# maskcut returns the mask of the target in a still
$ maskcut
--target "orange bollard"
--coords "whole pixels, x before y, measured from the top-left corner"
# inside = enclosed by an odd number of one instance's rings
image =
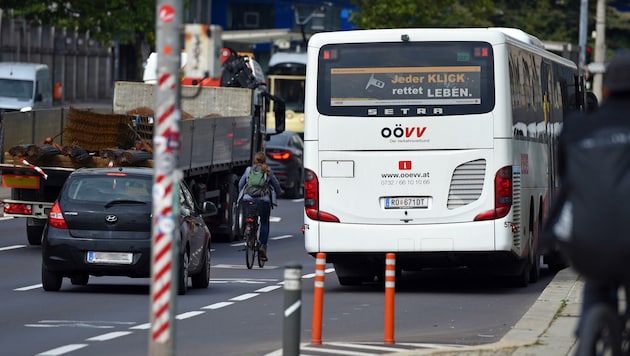
[[[395,253],[386,253],[385,270],[385,302],[384,325],[384,344],[394,344],[394,324],[395,316],[394,318],[395,310],[395,278],[396,274],[395,259]]]
[[[325,272],[326,254],[321,252],[316,254],[316,260],[314,284],[313,314],[312,319],[312,333],[311,344],[318,345],[322,345],[322,331],[323,309],[324,288]]]
[[[53,96],[54,100],[61,100],[63,96],[63,87],[61,83],[60,82],[56,82],[54,85]]]

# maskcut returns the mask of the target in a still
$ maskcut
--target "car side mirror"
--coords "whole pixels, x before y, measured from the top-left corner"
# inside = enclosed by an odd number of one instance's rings
[[[218,213],[218,209],[216,205],[213,202],[209,201],[204,201],[202,207],[202,214],[205,216],[216,216]]]
[[[277,133],[281,133],[285,131],[285,118],[286,114],[285,103],[283,100],[278,100],[274,102],[275,127],[275,129]]]

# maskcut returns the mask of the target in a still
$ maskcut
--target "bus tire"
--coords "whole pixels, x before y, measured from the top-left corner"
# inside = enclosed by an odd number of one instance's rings
[[[530,260],[531,250],[530,252],[524,261],[519,262],[522,266],[519,273],[511,277],[512,284],[516,287],[524,288],[528,286],[530,281],[531,265]]]
[[[535,283],[539,280],[540,276],[540,256],[538,250],[535,245],[534,238],[534,234],[530,228],[530,241],[529,245],[530,251],[528,257],[529,258],[530,270],[529,283]]]

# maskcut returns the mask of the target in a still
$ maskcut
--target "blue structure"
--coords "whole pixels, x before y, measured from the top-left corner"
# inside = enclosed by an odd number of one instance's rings
[[[185,23],[209,23],[222,26],[224,33],[234,32],[251,33],[253,38],[258,34],[268,33],[272,30],[289,30],[292,35],[285,38],[285,46],[288,37],[291,47],[304,46],[301,33],[303,29],[307,39],[315,32],[355,29],[349,20],[350,13],[357,10],[350,0],[317,1],[311,0],[292,1],[280,0],[191,0],[185,16]],[[271,52],[275,50],[274,43],[281,39],[275,32],[267,37],[261,37],[254,39],[225,43],[237,51],[252,52],[261,64],[265,67]]]

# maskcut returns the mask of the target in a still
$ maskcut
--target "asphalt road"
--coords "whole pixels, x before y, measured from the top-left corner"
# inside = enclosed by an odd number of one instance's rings
[[[459,271],[437,271],[403,274],[403,280],[397,283],[395,319],[395,345],[383,346],[384,292],[379,284],[356,287],[343,287],[338,284],[332,266],[328,264],[326,275],[322,335],[323,345],[318,347],[302,346],[302,354],[317,355],[359,352],[364,355],[375,355],[412,348],[439,348],[448,345],[477,345],[498,341],[510,330],[534,302],[553,276],[546,271],[540,281],[525,288],[511,287],[501,280]],[[0,354],[15,355],[131,355],[148,354],[149,338],[150,279],[131,279],[124,277],[91,277],[88,286],[72,286],[66,278],[60,292],[43,292],[40,283],[41,256],[38,246],[27,246],[23,219],[0,220],[0,303]],[[305,253],[300,229],[302,222],[302,201],[281,200],[279,208],[272,210],[273,222],[269,252],[270,260],[264,268],[245,269],[242,243],[213,243],[211,282],[209,289],[191,289],[188,294],[176,299],[176,324],[174,330],[176,355],[280,355],[283,342],[284,267],[295,262],[303,267],[300,342],[307,344],[311,341],[312,323],[314,259]]]

